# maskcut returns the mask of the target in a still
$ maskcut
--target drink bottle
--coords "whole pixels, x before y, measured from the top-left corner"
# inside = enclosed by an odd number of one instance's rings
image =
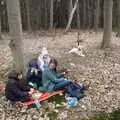
[[[35,105],[37,106],[38,110],[41,106],[40,102],[37,100],[35,100]]]

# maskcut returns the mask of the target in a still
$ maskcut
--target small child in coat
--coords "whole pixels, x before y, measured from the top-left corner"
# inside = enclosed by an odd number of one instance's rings
[[[17,101],[25,102],[30,100],[29,95],[29,93],[30,92],[26,91],[23,90],[21,84],[20,86],[20,81],[21,81],[23,77],[22,73],[19,73],[14,70],[13,69],[10,73],[9,71],[8,78],[9,80],[8,81],[5,88],[5,94],[6,98],[12,102],[19,102]]]

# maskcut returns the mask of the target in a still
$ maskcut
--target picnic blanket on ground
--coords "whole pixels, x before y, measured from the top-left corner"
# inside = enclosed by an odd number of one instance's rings
[[[50,93],[46,92],[42,93],[42,94],[37,100],[40,102],[45,100],[57,94],[63,93],[65,91],[60,90],[59,91],[49,92]],[[22,106],[27,106],[31,105],[35,103],[35,100],[30,100],[32,101],[24,102],[19,102],[16,104],[24,105]]]
[[[65,91],[61,90],[60,90],[52,92],[41,92],[37,90],[34,90],[32,94],[39,93],[41,93],[41,95],[37,100],[40,102],[45,100],[57,94],[63,93]],[[22,105],[23,106],[27,106],[31,105],[35,103],[35,100],[34,99],[26,102],[17,102],[16,104]],[[5,90],[5,88],[0,88],[0,90],[1,92]]]

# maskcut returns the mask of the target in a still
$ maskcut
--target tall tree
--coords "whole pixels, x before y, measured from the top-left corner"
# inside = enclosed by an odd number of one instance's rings
[[[79,0],[76,0],[73,8],[69,17],[69,18],[65,31],[68,31],[71,26],[72,21],[73,17],[74,14],[77,8],[77,5]]]
[[[118,26],[117,24],[118,28],[116,36],[119,37],[120,37],[120,0],[117,0],[117,22]]]
[[[100,0],[96,0],[95,2],[95,6],[94,17],[94,28],[97,29],[98,29],[99,25],[100,13]]]
[[[23,71],[24,73],[24,62],[23,49],[22,34],[22,27],[21,22],[20,9],[19,0],[7,0],[7,5],[8,19],[9,27],[11,38],[9,45],[9,46],[11,49],[12,54],[13,58],[13,62],[15,63],[13,63],[15,68],[18,72]]]
[[[83,28],[87,27],[86,26],[86,20],[87,22],[86,15],[86,2],[87,4],[86,0],[83,0],[83,22],[82,20]]]
[[[110,47],[110,45],[112,34],[112,12],[113,4],[113,0],[104,0],[104,28],[103,39],[101,47],[104,48]]]
[[[78,1],[77,13],[77,28],[80,28],[80,12],[79,7],[79,3]]]
[[[69,17],[73,8],[73,0],[68,0],[69,3],[68,8],[69,6],[68,12]]]
[[[47,9],[48,1],[46,0],[44,0],[45,10],[45,26],[46,30],[48,26],[48,7]]]
[[[1,28],[1,10],[0,13],[0,39],[2,39]]]
[[[27,21],[27,25],[28,31],[31,31],[31,27],[30,16],[30,0],[25,0],[26,8]]]
[[[4,10],[5,6],[5,1],[1,0],[0,1],[0,39],[2,39],[2,35],[1,30],[2,32],[2,23],[1,25],[2,12]]]
[[[51,0],[50,11],[50,29],[54,28],[53,27],[53,6],[54,0]]]
[[[36,25],[36,29],[38,29],[38,30],[42,27],[41,24],[42,10],[41,12],[42,2],[43,1],[39,0],[39,4],[40,3],[38,7],[37,14],[36,22],[37,20]]]
[[[87,27],[90,28],[91,26],[91,20],[92,14],[91,16],[92,11],[91,13],[91,8],[90,4],[91,0],[86,0],[87,8],[87,15],[88,17],[87,22],[88,20]]]

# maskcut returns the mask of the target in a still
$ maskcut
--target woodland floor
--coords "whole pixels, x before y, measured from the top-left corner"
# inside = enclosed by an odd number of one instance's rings
[[[68,54],[68,51],[77,45],[76,41],[77,39],[77,30],[72,30],[72,31],[62,35],[58,29],[56,36],[53,34],[49,32],[38,32],[29,34],[25,32],[23,38],[26,63],[29,59],[34,57],[40,54],[42,47],[47,47],[50,54],[56,58],[58,59],[60,69],[61,68],[67,68],[71,70],[71,73],[69,74],[69,78],[74,80],[76,79],[80,81],[80,82],[83,81],[90,84],[89,90],[86,93],[86,97],[80,100],[79,105],[83,107],[84,111],[92,113],[107,112],[111,112],[116,109],[120,109],[120,38],[116,37],[114,32],[113,31],[112,43],[112,47],[108,49],[104,50],[100,50],[100,46],[102,39],[102,34],[103,34],[101,30],[97,31],[98,32],[91,30],[84,30],[79,31],[80,33],[80,39],[83,39],[81,43],[79,43],[83,46],[85,53],[85,57],[81,57],[73,54]],[[9,68],[10,68],[12,59],[10,50],[8,46],[8,40],[4,40],[6,41],[0,42],[0,70],[1,72]],[[4,84],[2,80],[4,79],[1,73],[1,77],[0,86],[3,86]],[[76,110],[72,110],[73,115],[78,116]],[[3,35],[4,39],[9,39],[9,36],[5,35]],[[71,112],[67,114],[69,115],[70,114],[71,116]],[[63,112],[66,113],[66,111]],[[76,120],[78,119],[77,117]]]

